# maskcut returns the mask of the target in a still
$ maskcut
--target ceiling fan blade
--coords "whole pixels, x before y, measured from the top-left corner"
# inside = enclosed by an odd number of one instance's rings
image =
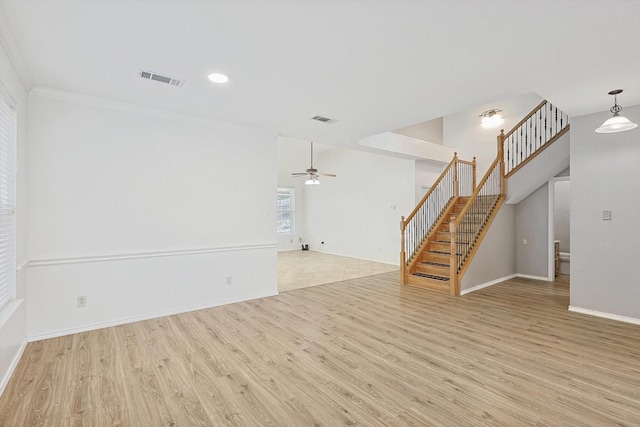
[[[309,173],[305,172],[303,173],[291,173],[292,176],[301,176],[306,175]]]
[[[330,177],[335,177],[338,175],[333,174],[319,173],[319,175]]]

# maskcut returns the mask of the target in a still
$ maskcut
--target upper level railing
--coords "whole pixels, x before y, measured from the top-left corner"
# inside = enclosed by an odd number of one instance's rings
[[[475,158],[472,162],[459,160],[456,153],[451,161],[434,184],[407,218],[402,217],[401,222],[401,259],[401,267],[405,267],[416,254],[438,220],[455,197],[471,195],[475,187]]]
[[[569,130],[569,119],[567,115],[549,102],[545,100],[541,103],[504,136],[504,155],[506,178],[512,175],[540,152]]]

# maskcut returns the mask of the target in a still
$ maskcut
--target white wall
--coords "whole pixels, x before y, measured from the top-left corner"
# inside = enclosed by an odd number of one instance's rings
[[[275,204],[277,183],[276,158],[276,136],[259,131],[48,90],[34,90],[29,99],[29,237],[28,334],[31,338],[41,338],[133,320],[277,293],[276,270]],[[87,308],[76,308],[76,296],[87,296]],[[232,284],[225,284],[230,275]]]
[[[0,311],[0,392],[1,394],[11,375],[26,344],[26,264],[28,260],[26,239],[27,223],[26,217],[27,209],[27,119],[27,93],[20,78],[4,45],[6,41],[4,34],[0,34],[0,91],[7,100],[16,107],[18,124],[17,131],[17,154],[18,158],[16,228],[16,281],[14,299],[10,304]],[[0,22],[5,22],[0,9]]]
[[[548,185],[544,184],[522,201],[516,207],[516,237],[517,273],[521,275],[546,280],[548,276],[549,239],[548,222]]]
[[[318,157],[318,169],[337,174],[336,178],[321,178],[321,185],[313,186],[306,191],[307,237],[310,249],[345,256],[365,259],[399,265],[400,247],[400,217],[408,215],[415,206],[414,199],[414,161],[337,148],[321,153]]]
[[[421,160],[415,160],[415,205],[421,200],[428,190],[424,188],[425,186],[432,187],[435,182],[439,177],[446,166],[445,164]]]
[[[465,274],[462,279],[461,286],[462,291],[489,283],[506,279],[514,276],[516,272],[516,251],[514,237],[516,222],[516,214],[514,205],[503,204],[493,221]]]
[[[393,131],[395,133],[412,138],[430,142],[436,144],[443,144],[443,117],[419,123]]]
[[[637,241],[640,234],[640,198],[637,193],[640,179],[640,129],[614,134],[595,134],[594,129],[601,125],[611,115],[607,110],[599,113],[572,118],[571,129],[572,136],[571,153],[571,279],[570,302],[572,309],[580,309],[640,319],[640,287],[638,283],[638,261],[640,257],[640,246]],[[640,124],[640,105],[631,107],[625,106],[621,114]],[[612,221],[603,221],[603,212],[612,211]]]

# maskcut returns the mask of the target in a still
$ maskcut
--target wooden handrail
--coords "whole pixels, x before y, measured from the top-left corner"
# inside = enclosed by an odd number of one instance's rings
[[[544,100],[536,107],[505,135],[505,140],[519,128],[540,109],[546,104],[549,102],[545,100]]]
[[[403,222],[403,226],[401,227],[401,231],[404,231],[406,224],[410,222],[410,221],[416,214],[420,208],[435,189],[441,181],[451,167],[456,163],[457,159],[457,152],[455,152],[452,160],[449,164],[443,171],[439,177],[429,190],[416,206],[414,209]]]

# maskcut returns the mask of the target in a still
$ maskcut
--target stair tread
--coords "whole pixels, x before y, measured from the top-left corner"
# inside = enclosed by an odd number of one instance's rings
[[[445,281],[449,282],[449,277],[447,276],[441,276],[432,274],[424,273],[420,273],[419,272],[412,274],[415,276],[421,277],[434,280]]]
[[[444,267],[449,268],[449,264],[440,263],[428,261],[422,261],[422,264],[426,264],[439,267]]]

